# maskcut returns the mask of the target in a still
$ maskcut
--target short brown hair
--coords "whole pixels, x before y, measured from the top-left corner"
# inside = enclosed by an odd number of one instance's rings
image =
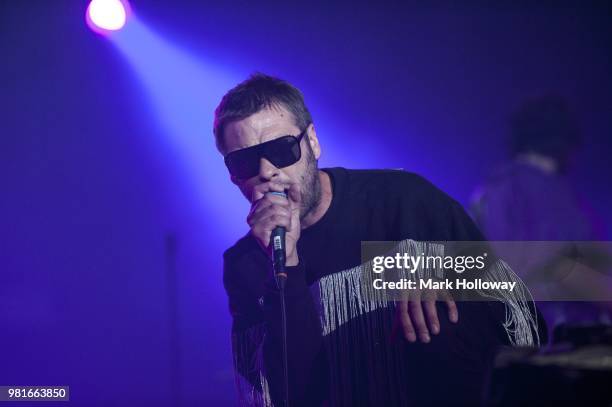
[[[213,131],[218,149],[222,152],[225,146],[223,138],[224,128],[228,123],[244,119],[266,108],[277,106],[281,106],[288,110],[293,116],[297,127],[303,131],[312,121],[311,115],[305,104],[302,92],[287,81],[260,73],[254,73],[246,80],[242,82],[225,94],[215,111]]]

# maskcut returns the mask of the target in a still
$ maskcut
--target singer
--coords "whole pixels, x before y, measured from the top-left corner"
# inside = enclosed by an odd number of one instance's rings
[[[504,328],[505,310],[502,302],[459,302],[443,292],[425,301],[408,301],[368,309],[358,306],[350,271],[360,267],[361,241],[401,241],[408,238],[417,241],[485,240],[459,204],[417,174],[396,170],[351,170],[343,168],[317,168],[323,148],[301,92],[288,82],[262,74],[255,74],[229,91],[222,99],[215,112],[214,133],[217,147],[223,156],[232,181],[252,204],[247,220],[250,232],[224,253],[224,282],[233,319],[232,338],[236,379],[241,403],[247,405],[282,405],[284,380],[279,293],[272,270],[273,253],[270,241],[273,229],[281,227],[285,230],[288,375],[290,405],[373,405],[478,404],[495,349],[502,344],[537,345],[542,338],[535,323],[521,329]],[[511,311],[524,313],[516,321],[534,321],[528,310],[515,308]]]

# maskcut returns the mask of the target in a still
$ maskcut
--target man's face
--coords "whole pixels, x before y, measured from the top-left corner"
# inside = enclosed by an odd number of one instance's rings
[[[297,184],[300,190],[302,201],[300,214],[302,219],[319,203],[321,190],[316,159],[320,157],[320,150],[314,129],[311,124],[300,144],[302,153],[299,161],[292,165],[282,168],[277,168],[265,158],[260,158],[259,172],[256,176],[246,179],[239,179],[232,176],[232,182],[238,186],[245,197],[252,202],[254,187],[263,183],[274,182],[280,184],[288,189],[291,184]],[[288,135],[298,136],[303,129],[299,129],[296,125],[292,114],[281,106],[264,109],[242,120],[228,123],[225,127],[224,133],[225,155],[231,152],[263,143]]]

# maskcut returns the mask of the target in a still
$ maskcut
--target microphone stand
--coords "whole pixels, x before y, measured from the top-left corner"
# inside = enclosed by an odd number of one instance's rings
[[[285,267],[286,261],[285,235],[286,231],[284,227],[278,226],[272,230],[270,246],[271,245],[273,252],[273,270],[280,296],[281,314],[282,345],[283,347],[282,354],[284,374],[284,406],[289,407],[288,361],[287,342],[287,328],[286,315],[285,292],[285,286],[287,275]],[[286,192],[275,192],[268,193],[287,198]]]
[[[284,374],[284,396],[285,398],[284,403],[285,407],[289,407],[289,397],[288,374],[288,363],[287,340],[287,327],[286,316],[285,293],[285,285],[287,277],[284,261],[285,259],[283,255],[282,262],[274,262],[274,270],[276,282],[279,289],[281,312],[282,349],[282,354]]]

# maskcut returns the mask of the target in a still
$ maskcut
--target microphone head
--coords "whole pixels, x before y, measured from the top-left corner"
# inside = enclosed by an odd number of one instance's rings
[[[287,198],[287,193],[285,192],[281,192],[272,191],[265,193],[268,194],[280,196],[286,198]]]

